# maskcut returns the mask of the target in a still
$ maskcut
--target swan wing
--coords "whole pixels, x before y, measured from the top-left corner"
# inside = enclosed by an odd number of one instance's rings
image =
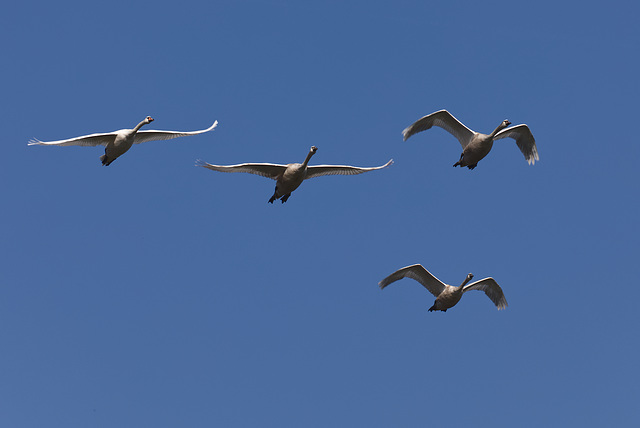
[[[539,158],[535,140],[529,128],[525,123],[507,128],[497,133],[494,140],[510,137],[514,139],[520,150],[529,164],[534,164]]]
[[[386,163],[387,164],[381,166],[364,168],[344,165],[323,165],[307,166],[307,173],[305,179],[321,176],[332,175],[355,175],[370,171],[382,169],[387,167],[393,163],[393,159]]]
[[[429,272],[420,264],[408,266],[400,269],[388,276],[378,283],[381,289],[383,289],[388,285],[405,277],[413,279],[417,281],[425,287],[430,292],[435,296],[438,297],[447,286]]]
[[[67,146],[97,146],[101,145],[105,146],[114,141],[117,134],[117,132],[112,132],[108,133],[98,133],[62,140],[44,142],[36,139],[31,139],[28,143],[28,145],[44,145]]]
[[[233,173],[241,172],[254,174],[276,180],[286,169],[286,165],[263,163],[248,163],[233,165],[213,165],[197,159],[196,166],[200,166],[215,171]]]
[[[508,305],[502,289],[493,278],[489,277],[472,283],[467,285],[463,289],[463,293],[472,290],[479,290],[484,292],[495,305],[499,310],[507,307]]]
[[[437,126],[446,130],[458,139],[458,140],[464,149],[475,133],[467,127],[446,110],[441,110],[423,117],[402,131],[404,141],[415,134],[429,129],[433,126]]]
[[[139,130],[136,134],[134,138],[134,144],[137,144],[145,142],[161,140],[167,140],[180,137],[196,135],[202,134],[211,131],[217,126],[218,122],[217,119],[209,128],[201,130],[195,131],[176,131],[154,130]]]

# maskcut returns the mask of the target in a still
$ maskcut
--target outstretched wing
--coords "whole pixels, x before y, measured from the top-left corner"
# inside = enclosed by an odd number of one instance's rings
[[[494,140],[510,137],[515,139],[517,145],[527,161],[530,165],[535,163],[536,160],[539,160],[539,156],[533,135],[529,128],[525,123],[507,128],[497,133]]]
[[[468,128],[446,110],[440,110],[421,118],[402,131],[404,141],[415,134],[429,129],[433,126],[437,126],[446,130],[458,139],[458,140],[464,149],[475,133]]]
[[[323,165],[307,166],[307,173],[305,179],[314,178],[314,177],[330,175],[355,175],[370,171],[382,169],[387,167],[393,163],[393,159],[381,166],[365,168],[343,165]]]
[[[233,165],[213,165],[197,159],[196,166],[200,166],[212,170],[222,172],[235,173],[240,172],[253,174],[269,178],[274,180],[285,171],[286,165],[263,163],[248,163]]]
[[[388,285],[403,278],[407,277],[417,281],[436,297],[440,295],[445,288],[447,286],[439,280],[419,264],[412,265],[402,268],[393,273],[379,282],[380,289],[384,289]]]
[[[105,146],[110,143],[113,142],[116,136],[116,132],[112,132],[108,133],[98,133],[62,140],[45,142],[35,139],[29,140],[28,145],[44,145],[67,146],[97,146],[101,145]]]
[[[472,283],[467,285],[463,289],[463,293],[472,290],[478,290],[482,291],[486,294],[499,310],[507,307],[508,305],[505,297],[503,292],[501,288],[493,278],[489,277]]]
[[[188,136],[197,135],[208,132],[214,129],[217,126],[218,122],[217,120],[208,128],[203,130],[193,131],[183,131],[185,132],[177,131],[151,130],[141,130],[136,133],[134,140],[134,144],[137,144],[145,142],[161,140],[167,140],[180,137]]]

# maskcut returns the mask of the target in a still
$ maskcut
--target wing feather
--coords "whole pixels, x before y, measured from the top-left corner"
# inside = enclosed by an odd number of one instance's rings
[[[447,286],[429,272],[420,264],[408,266],[400,269],[388,276],[378,283],[381,289],[383,289],[388,285],[405,277],[413,279],[417,281],[425,287],[430,292],[435,296],[438,297]]]
[[[539,157],[535,140],[529,127],[525,123],[507,128],[497,133],[493,140],[496,140],[509,137],[515,139],[517,145],[527,161],[530,165],[535,164],[535,161],[539,160]]]
[[[382,169],[387,167],[393,163],[393,159],[381,166],[365,168],[343,165],[316,165],[307,167],[307,173],[305,179],[314,178],[314,177],[330,175],[355,175],[370,171]]]
[[[464,149],[475,133],[467,127],[446,110],[441,110],[423,117],[402,131],[404,141],[415,134],[429,129],[433,126],[437,126],[446,130],[458,139],[458,140]]]
[[[489,277],[472,283],[467,285],[463,289],[463,293],[472,290],[479,290],[484,292],[500,311],[508,306],[505,296],[501,288],[493,278]]]
[[[67,146],[97,146],[101,145],[105,146],[114,140],[116,136],[116,132],[112,132],[108,133],[98,133],[76,137],[68,139],[62,140],[44,142],[36,139],[31,139],[28,143],[28,145],[44,145]]]
[[[200,166],[212,170],[221,172],[234,173],[240,172],[253,174],[269,178],[274,180],[285,171],[286,165],[263,163],[246,163],[234,165],[215,165],[207,163],[201,160],[196,160],[196,166]]]
[[[217,127],[218,121],[216,120],[209,128],[201,130],[195,131],[176,131],[154,130],[141,130],[136,133],[134,140],[134,144],[137,144],[145,142],[163,140],[167,140],[187,136],[197,135],[205,133],[210,131]]]

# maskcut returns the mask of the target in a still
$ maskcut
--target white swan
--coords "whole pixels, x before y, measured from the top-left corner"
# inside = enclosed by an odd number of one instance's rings
[[[216,127],[218,122],[216,121],[208,128],[203,130],[186,132],[157,130],[139,130],[143,126],[155,120],[148,116],[132,129],[124,129],[107,133],[98,133],[62,140],[45,142],[35,139],[30,140],[28,145],[81,146],[96,146],[101,145],[105,146],[105,154],[100,157],[103,165],[108,166],[117,158],[130,149],[132,145],[144,142],[160,140],[166,140],[186,136],[196,135],[211,131]]]
[[[226,172],[242,172],[254,174],[276,180],[275,192],[268,202],[272,203],[277,199],[281,198],[282,203],[286,202],[294,190],[298,188],[305,179],[327,175],[353,175],[384,168],[392,164],[394,160],[391,160],[384,165],[378,167],[364,168],[342,165],[322,165],[308,166],[308,163],[317,150],[317,147],[312,146],[303,164],[295,163],[285,165],[266,163],[248,163],[224,166],[218,165],[213,165],[200,160],[196,161],[196,166],[201,166],[215,171]]]
[[[445,284],[439,280],[418,263],[398,270],[384,279],[378,284],[382,290],[388,285],[405,277],[413,279],[419,282],[430,292],[436,297],[434,304],[428,311],[435,311],[439,310],[444,312],[458,303],[465,292],[472,290],[477,290],[484,291],[486,294],[499,310],[508,306],[503,291],[493,278],[490,277],[465,285],[474,277],[470,272],[460,286],[452,286]]]
[[[478,162],[489,153],[493,145],[494,140],[510,137],[515,139],[516,143],[529,164],[534,164],[539,158],[535,140],[527,124],[522,124],[507,128],[511,124],[508,120],[504,120],[491,134],[482,134],[469,129],[446,110],[441,110],[423,117],[402,131],[404,141],[416,133],[429,129],[434,125],[443,128],[457,138],[463,148],[460,160],[452,166],[467,167],[472,170],[476,167]]]

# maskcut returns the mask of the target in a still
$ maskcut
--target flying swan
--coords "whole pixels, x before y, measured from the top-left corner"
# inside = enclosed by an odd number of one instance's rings
[[[276,180],[275,192],[268,202],[272,203],[277,199],[281,199],[281,203],[285,203],[291,195],[291,193],[299,187],[304,180],[315,177],[327,175],[354,175],[387,167],[393,163],[392,159],[384,165],[378,167],[364,168],[342,165],[322,165],[308,166],[308,163],[317,150],[317,147],[312,146],[306,158],[302,164],[298,163],[294,163],[285,165],[266,163],[247,163],[225,166],[209,164],[201,160],[196,161],[196,165],[216,171],[225,172],[242,172],[254,174]]]
[[[124,129],[107,133],[98,133],[62,140],[45,142],[35,139],[30,140],[28,145],[81,146],[96,146],[101,145],[105,146],[105,154],[99,157],[103,165],[108,166],[117,158],[126,152],[135,144],[151,141],[162,140],[167,140],[180,137],[202,134],[211,131],[217,126],[218,122],[216,121],[208,128],[203,130],[186,132],[157,130],[145,130],[139,131],[141,127],[155,120],[148,116],[132,129]]]
[[[439,310],[444,312],[458,303],[465,292],[472,290],[479,290],[484,292],[499,310],[508,307],[507,302],[502,290],[493,278],[489,277],[466,285],[474,277],[470,272],[460,286],[453,286],[445,284],[438,279],[429,272],[420,264],[416,264],[399,269],[378,283],[382,290],[388,285],[405,277],[413,279],[417,281],[437,298],[429,311],[437,311]]]
[[[535,140],[527,124],[522,124],[507,128],[512,123],[505,119],[491,134],[482,134],[469,129],[446,110],[441,110],[423,117],[402,131],[404,142],[413,135],[422,131],[430,129],[434,125],[443,128],[457,138],[463,148],[460,158],[453,166],[467,167],[471,170],[475,168],[478,162],[486,156],[491,150],[495,140],[509,137],[513,138],[529,164],[534,164],[539,158]]]

